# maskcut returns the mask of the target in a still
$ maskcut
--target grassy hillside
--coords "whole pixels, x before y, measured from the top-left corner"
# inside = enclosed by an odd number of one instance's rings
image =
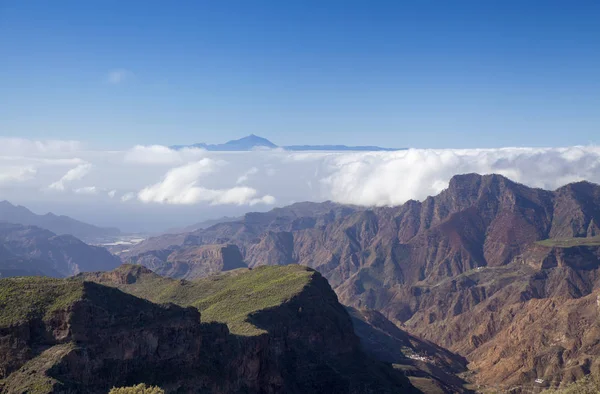
[[[577,246],[600,246],[600,236],[599,236],[585,238],[583,237],[570,238],[556,239],[548,239],[536,242],[537,244],[543,246],[552,247],[567,248]]]
[[[148,386],[144,384],[139,384],[135,386],[119,388],[114,388],[110,390],[109,394],[164,394],[164,390],[163,390],[158,387],[154,386]]]
[[[594,378],[589,375],[581,379],[576,382],[569,384],[562,388],[558,389],[554,389],[544,390],[541,394],[595,394],[600,393],[600,381],[598,378]]]
[[[81,282],[40,277],[20,277],[16,278],[0,279],[0,322],[0,326],[8,326],[14,324],[33,318],[44,318],[54,311],[65,307],[82,298],[84,286]]]
[[[240,335],[257,335],[265,332],[247,321],[248,316],[257,311],[277,306],[301,292],[304,287],[309,284],[313,275],[319,275],[308,268],[296,265],[282,266],[263,266],[250,270],[237,270],[193,281],[175,280],[158,276],[150,272],[141,273],[139,266],[125,265],[115,270],[125,275],[134,274],[138,276],[135,282],[122,285],[109,283],[100,276],[93,278],[85,273],[79,277],[98,281],[103,284],[114,285],[124,291],[157,303],[171,302],[183,306],[194,306],[202,312],[202,322],[217,322],[226,323],[232,333]]]

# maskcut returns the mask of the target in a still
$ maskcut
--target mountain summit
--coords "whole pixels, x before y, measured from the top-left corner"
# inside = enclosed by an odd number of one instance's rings
[[[373,310],[413,335],[466,357],[475,383],[516,393],[529,392],[532,386],[565,384],[589,373],[600,376],[600,343],[599,301],[600,289],[600,186],[587,182],[572,183],[553,191],[527,187],[500,175],[463,174],[453,177],[445,190],[420,202],[412,200],[400,206],[367,209],[326,203],[303,204],[275,209],[270,212],[248,214],[238,221],[223,223],[178,237],[178,244],[166,246],[167,238],[155,238],[139,244],[120,257],[125,261],[135,261],[145,265],[156,264],[158,256],[166,268],[173,260],[182,265],[197,255],[200,247],[217,244],[237,245],[247,266],[300,264],[318,270],[330,283],[342,303],[359,310]],[[202,270],[197,268],[186,275],[195,275]],[[379,348],[383,353],[392,347]]]
[[[267,139],[253,134],[236,140],[232,140],[222,144],[214,144],[198,143],[190,145],[174,145],[169,148],[177,150],[188,148],[198,148],[205,149],[209,151],[248,151],[260,149],[265,149],[282,148],[291,151],[380,151],[392,151],[400,149],[385,148],[374,146],[357,146],[335,145],[300,145],[278,146]]]
[[[247,151],[264,148],[272,149],[278,147],[270,141],[262,137],[257,136],[253,134],[247,136],[236,140],[231,140],[222,144],[214,144],[198,143],[190,145],[179,145],[171,146],[171,148],[177,150],[185,148],[198,148],[205,149],[209,151]]]

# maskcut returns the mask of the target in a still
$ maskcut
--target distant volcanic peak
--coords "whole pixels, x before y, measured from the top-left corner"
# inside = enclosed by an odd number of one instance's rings
[[[268,139],[252,134],[239,139],[231,140],[225,143],[219,144],[214,144],[198,143],[190,145],[174,145],[170,147],[177,150],[187,148],[201,148],[210,151],[250,151],[258,148],[265,148],[270,149],[277,148],[277,145],[268,140]]]
[[[226,144],[239,144],[253,146],[261,146],[275,148],[278,146],[267,139],[253,134],[248,135],[248,136],[235,140],[228,141]]]
[[[333,145],[297,145],[279,146],[265,138],[253,134],[247,136],[220,144],[197,143],[189,145],[173,145],[169,148],[177,150],[188,148],[198,148],[205,149],[209,151],[249,151],[257,149],[267,149],[282,148],[288,151],[391,151],[402,150],[406,148],[384,148],[376,146],[350,146],[337,144]]]

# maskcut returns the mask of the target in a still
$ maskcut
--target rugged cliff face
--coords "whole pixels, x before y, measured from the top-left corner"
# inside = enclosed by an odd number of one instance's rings
[[[0,281],[0,386],[3,393],[74,393],[79,392],[104,393],[113,386],[125,386],[142,382],[160,386],[168,392],[246,393],[307,393],[311,392],[376,393],[415,392],[407,379],[389,366],[373,360],[362,352],[348,315],[325,280],[318,273],[299,266],[269,267],[212,278],[210,285],[164,279],[139,266],[126,266],[112,272],[86,275],[71,279],[25,278],[4,279]],[[160,305],[123,292],[115,287],[201,306],[207,319],[193,306]]]
[[[143,253],[128,260],[128,263],[135,264],[141,264],[151,269],[159,275],[182,279],[193,279],[205,277],[225,271],[241,268],[247,268],[239,249],[236,245],[216,245],[191,246],[183,249],[176,248]]]
[[[394,323],[464,356],[478,369],[482,357],[490,361],[490,353],[476,351],[493,344],[502,357],[496,363],[503,372],[492,374],[479,370],[479,384],[509,388],[530,385],[536,379],[555,382],[570,379],[569,369],[579,360],[579,351],[558,342],[544,341],[531,343],[525,357],[503,339],[502,332],[516,332],[518,319],[533,311],[538,300],[565,304],[563,314],[575,313],[575,305],[559,300],[576,300],[593,297],[598,286],[598,225],[600,221],[600,186],[585,182],[574,183],[553,191],[530,188],[498,175],[467,174],[454,177],[446,190],[421,202],[410,201],[401,206],[361,210],[328,206],[329,212],[302,212],[306,217],[277,216],[275,212],[254,215],[238,222],[226,223],[190,234],[177,248],[184,249],[218,241],[236,244],[250,268],[265,264],[302,264],[316,269],[328,279],[343,303],[350,306],[377,310]],[[543,358],[556,346],[563,348],[552,370],[542,371],[530,359]],[[590,314],[583,327],[594,332],[593,319]],[[540,329],[546,323],[533,319],[530,324]],[[558,337],[565,334],[558,324],[555,332]],[[591,347],[587,357],[594,357],[596,351]],[[574,341],[581,341],[579,334],[573,334]],[[592,371],[591,367],[582,367],[580,371]]]
[[[467,382],[458,377],[467,370],[467,360],[464,358],[430,342],[416,337],[400,329],[377,311],[371,310],[348,308],[353,321],[354,329],[366,352],[378,359],[393,364],[394,368],[402,372],[408,377],[412,384],[425,393],[469,393]]]

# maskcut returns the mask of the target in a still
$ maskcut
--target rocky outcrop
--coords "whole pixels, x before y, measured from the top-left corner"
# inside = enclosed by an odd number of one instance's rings
[[[212,245],[192,246],[184,248],[173,247],[165,250],[152,251],[146,252],[131,258],[127,262],[133,264],[139,264],[145,266],[160,275],[181,279],[194,279],[204,277],[226,271],[247,267],[237,246],[230,244],[218,245]]]
[[[309,271],[297,271],[309,281],[296,293],[277,306],[257,310],[246,318],[263,331],[255,335],[233,335],[224,323],[204,322],[196,308],[171,304],[159,305],[123,292],[116,288],[84,280],[91,279],[123,288],[138,285],[146,288],[149,294],[160,293],[158,282],[151,282],[156,288],[147,288],[146,279],[160,279],[145,268],[130,266],[108,273],[92,274],[72,279],[2,279],[0,285],[4,289],[0,304],[0,391],[8,393],[34,392],[39,393],[106,393],[111,387],[128,386],[142,382],[162,387],[166,392],[191,393],[312,393],[328,392],[351,393],[379,393],[416,392],[405,377],[391,368],[365,356],[353,331],[350,319],[323,277]],[[178,295],[176,286],[172,286],[174,299],[182,299],[190,295],[182,281],[171,281],[185,291]],[[291,271],[271,272],[275,277],[289,275]],[[234,279],[244,281],[244,273],[238,273]],[[17,293],[26,295],[17,300]]]
[[[467,371],[467,360],[460,356],[430,342],[416,337],[401,329],[387,319],[379,312],[372,310],[348,308],[351,316],[356,334],[360,338],[363,349],[368,353],[379,359],[393,364],[396,369],[400,370],[410,379],[412,383],[424,392],[457,393],[467,393],[471,391],[466,388],[466,382],[457,376]]]
[[[154,271],[160,275],[184,279],[192,279],[204,277],[225,271],[246,267],[239,249],[234,245],[208,245],[188,248],[176,251],[168,255],[165,263]]]
[[[453,177],[446,190],[421,202],[411,200],[401,206],[345,211],[338,206],[329,213],[303,213],[304,217],[277,216],[277,212],[249,215],[242,221],[228,223],[189,234],[182,248],[213,243],[217,240],[238,245],[247,265],[299,263],[316,269],[328,279],[343,303],[358,308],[375,309],[397,325],[462,355],[472,362],[481,355],[475,351],[490,342],[510,363],[501,375],[482,374],[481,384],[506,387],[531,384],[530,376],[541,374],[526,357],[512,357],[515,350],[494,339],[504,330],[518,329],[512,325],[517,316],[499,315],[500,311],[514,310],[519,316],[538,300],[575,300],[591,296],[598,287],[598,244],[583,238],[597,235],[600,219],[600,186],[585,182],[574,183],[553,191],[526,187],[499,175],[466,174]],[[530,351],[530,357],[541,357],[552,349],[550,342],[534,342]],[[556,376],[568,380],[572,352],[560,355],[563,361]],[[542,240],[575,239],[562,244]]]

